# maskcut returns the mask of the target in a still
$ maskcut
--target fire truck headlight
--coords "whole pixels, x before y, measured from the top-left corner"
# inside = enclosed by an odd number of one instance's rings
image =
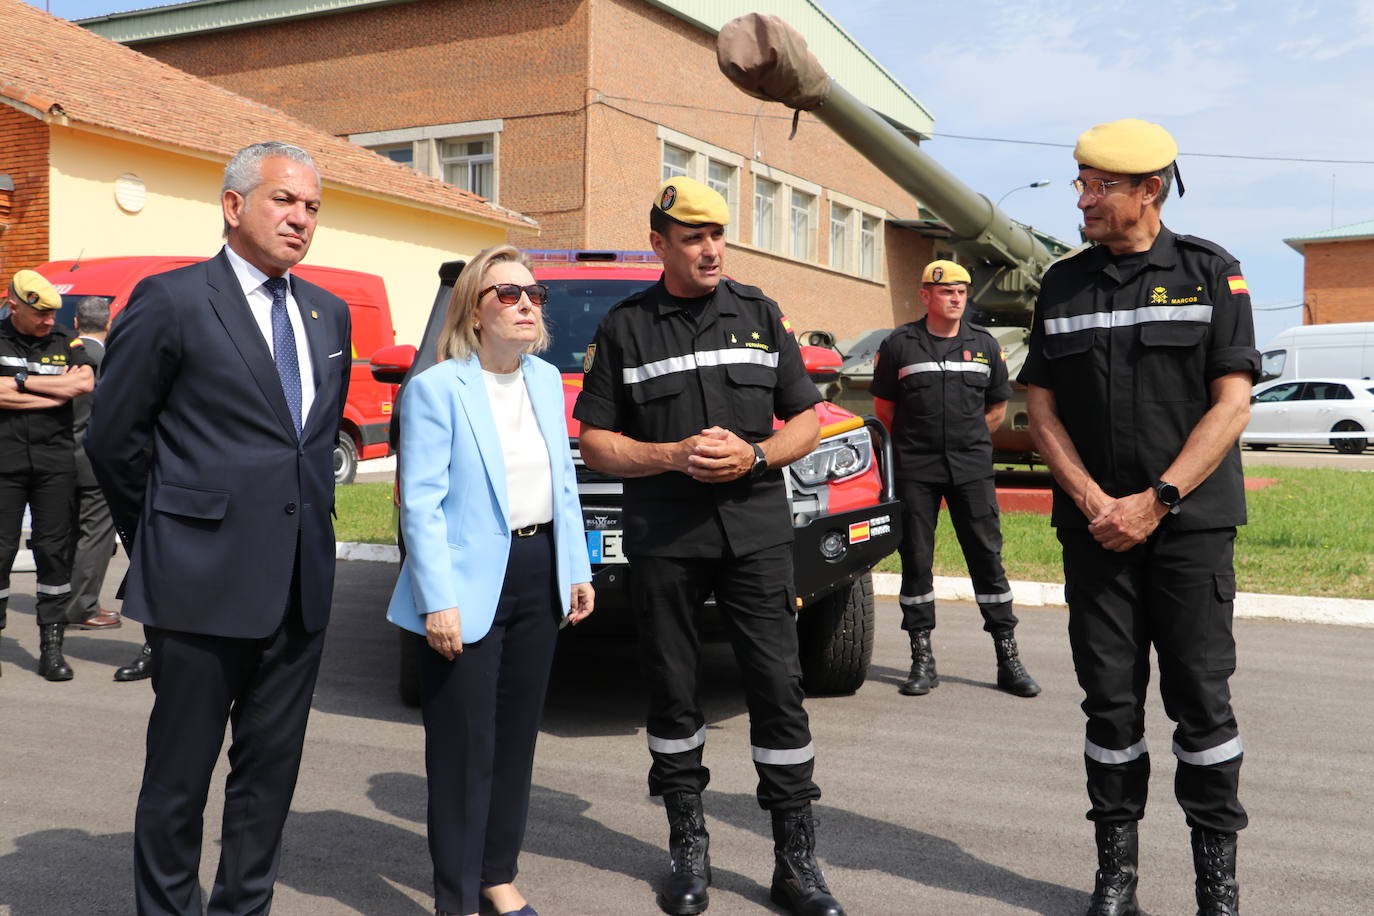
[[[843,480],[864,473],[872,463],[873,453],[870,435],[867,429],[859,429],[823,441],[813,452],[791,464],[790,468],[797,481],[804,487],[813,488],[831,482]]]

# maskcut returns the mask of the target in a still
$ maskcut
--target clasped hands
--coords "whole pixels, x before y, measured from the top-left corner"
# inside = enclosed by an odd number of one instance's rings
[[[1085,513],[1090,519],[1088,530],[1102,547],[1117,552],[1124,552],[1144,542],[1154,531],[1168,510],[1159,500],[1152,488],[1137,493],[1114,499],[1103,494],[1088,500]]]
[[[709,483],[727,482],[740,478],[749,472],[755,459],[752,445],[732,432],[719,426],[713,426],[696,435],[680,441],[678,470],[699,481]]]
[[[463,651],[461,613],[456,606],[425,615],[425,634],[428,645],[450,662]],[[571,586],[568,619],[569,623],[575,625],[592,613],[595,599],[594,589],[590,583],[577,583]]]

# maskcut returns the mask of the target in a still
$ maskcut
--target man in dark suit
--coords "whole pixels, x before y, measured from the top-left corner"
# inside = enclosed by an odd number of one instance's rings
[[[71,597],[67,609],[67,625],[83,629],[117,629],[122,623],[120,612],[100,608],[99,598],[115,542],[114,524],[84,448],[84,435],[89,423],[95,393],[91,392],[72,399],[78,530],[72,567]],[[108,297],[87,296],[77,301],[75,319],[78,336],[72,346],[81,346],[98,377],[110,321],[110,303]]]
[[[320,201],[320,178],[307,152],[283,143],[261,143],[240,150],[226,167],[222,201],[227,246],[210,261],[147,278],[138,285],[110,336],[86,447],[131,560],[123,594],[125,615],[143,623],[152,652],[152,683],[156,696],[148,727],[145,769],[135,824],[135,883],[138,914],[201,914],[199,866],[204,806],[227,722],[232,724],[219,868],[207,911],[215,916],[269,912],[280,853],[281,834],[295,786],[332,592],[334,565],[332,454],[347,393],[351,349],[349,312],[341,299],[288,273],[308,251]]]

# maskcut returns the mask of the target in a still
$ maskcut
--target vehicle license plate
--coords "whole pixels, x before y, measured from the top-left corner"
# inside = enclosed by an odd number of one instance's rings
[[[610,530],[593,530],[586,532],[588,544],[590,562],[594,564],[611,564],[628,562],[622,551],[622,532]]]

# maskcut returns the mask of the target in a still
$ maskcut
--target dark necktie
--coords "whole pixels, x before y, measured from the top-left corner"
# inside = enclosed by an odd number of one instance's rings
[[[271,318],[273,354],[284,394],[299,438],[302,431],[302,401],[303,397],[295,335],[287,313],[286,298],[288,282],[284,277],[267,278],[264,285],[272,296]]]

